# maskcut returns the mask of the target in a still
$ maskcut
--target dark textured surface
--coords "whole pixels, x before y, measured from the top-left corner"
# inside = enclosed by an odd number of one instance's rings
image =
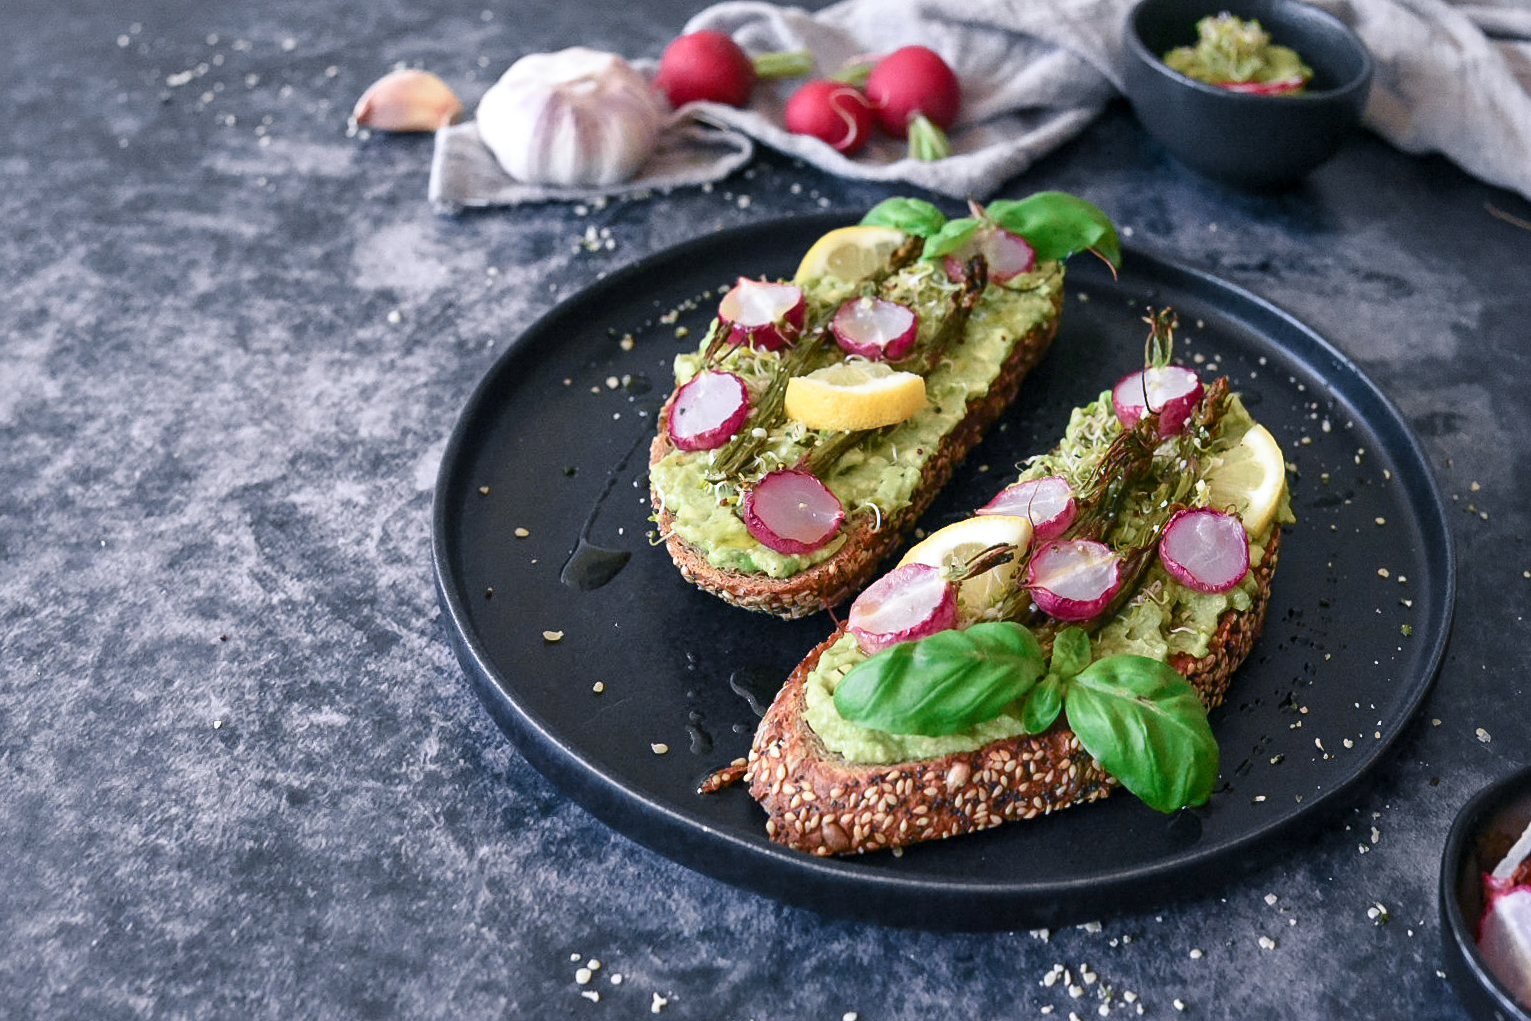
[[[1166,157],[1119,107],[1007,189],[1067,188],[1096,200],[1140,241],[1255,290],[1319,329],[1375,379],[1418,430],[1450,505],[1459,561],[1458,624],[1438,683],[1416,724],[1353,806],[1235,887],[1054,934],[937,935],[828,920],[703,879],[609,831],[559,794],[514,752],[471,693],[445,641],[428,571],[431,491],[443,443],[472,387],[519,328],[601,274],[705,230],[783,213],[870,204],[890,191],[839,182],[772,156],[719,187],[587,208],[551,206],[442,219],[424,201],[430,139],[347,138],[344,116],[363,87],[398,61],[425,62],[472,100],[514,55],[581,42],[651,57],[693,9],[682,3],[588,4],[75,3],[11,0],[0,8],[6,116],[0,143],[0,777],[0,1014],[10,1018],[636,1017],[715,1018],[863,1018],[1096,1016],[1100,988],[1115,990],[1108,1014],[1159,1017],[1231,1018],[1464,1017],[1441,969],[1434,889],[1440,851],[1453,811],[1484,783],[1531,758],[1528,494],[1527,230],[1490,214],[1491,207],[1531,220],[1527,202],[1361,135],[1297,191],[1252,199],[1195,180]],[[1077,1000],[1043,980],[1056,963],[1098,976]],[[576,955],[602,962],[588,985],[578,984]],[[589,252],[580,240],[608,229],[614,247]]]

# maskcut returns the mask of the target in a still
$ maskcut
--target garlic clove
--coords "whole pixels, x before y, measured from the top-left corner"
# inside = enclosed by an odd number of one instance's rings
[[[391,72],[372,84],[359,99],[352,113],[353,123],[389,132],[434,131],[454,123],[462,112],[462,103],[442,79],[426,71],[406,69]]]

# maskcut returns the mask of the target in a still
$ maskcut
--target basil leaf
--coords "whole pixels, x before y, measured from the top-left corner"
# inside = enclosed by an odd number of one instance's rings
[[[961,630],[945,630],[916,641],[897,644],[854,666],[836,686],[834,704],[843,718],[887,733],[938,736],[954,733],[993,718],[1025,694],[1045,672],[1042,652],[1034,636],[1024,627],[1012,622],[986,622]]]
[[[981,221],[975,218],[969,217],[949,221],[935,234],[927,238],[921,255],[922,259],[935,259],[940,258],[960,248],[969,241],[981,226]]]
[[[1029,691],[1022,706],[1022,723],[1028,734],[1038,734],[1048,729],[1055,722],[1063,707],[1064,683],[1056,673],[1050,672]]]
[[[1093,657],[1090,640],[1087,633],[1080,627],[1069,627],[1060,632],[1054,639],[1050,671],[1063,679],[1071,678],[1089,666]]]
[[[939,231],[946,224],[946,216],[934,205],[926,201],[913,198],[890,198],[872,207],[861,220],[862,225],[891,227],[913,235],[928,237]]]
[[[1063,259],[1082,250],[1091,250],[1118,269],[1121,264],[1121,249],[1119,236],[1109,217],[1095,205],[1068,193],[1053,191],[1036,193],[1022,200],[996,200],[986,207],[986,216],[1002,228],[1025,238],[1040,259]]]
[[[1064,699],[1067,719],[1083,747],[1131,792],[1153,808],[1166,813],[1208,800],[1218,776],[1219,750],[1201,700],[1188,681],[1167,664],[1149,657],[1125,655],[1106,656],[1071,679]]]

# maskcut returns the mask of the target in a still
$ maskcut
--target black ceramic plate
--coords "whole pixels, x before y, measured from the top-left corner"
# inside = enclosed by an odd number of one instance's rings
[[[970,457],[924,519],[927,530],[968,514],[1010,479],[1017,461],[1056,442],[1071,410],[1142,362],[1145,306],[1173,304],[1184,323],[1177,355],[1229,379],[1288,452],[1298,524],[1287,531],[1264,634],[1212,721],[1224,752],[1221,785],[1207,807],[1164,817],[1124,794],[1049,818],[889,854],[846,860],[818,860],[769,843],[761,812],[741,788],[705,797],[694,792],[703,775],[746,753],[758,713],[797,661],[832,628],[826,615],[789,623],[731,608],[687,585],[650,535],[645,453],[675,353],[695,345],[722,290],[741,274],[791,274],[799,253],[842,218],[824,215],[738,228],[682,245],[596,283],[529,328],[490,370],[465,409],[443,458],[434,507],[434,564],[449,634],[469,678],[495,720],[528,759],[566,793],[617,830],[693,869],[778,899],[829,913],[932,928],[1010,928],[1091,920],[1124,908],[1199,893],[1275,853],[1301,853],[1286,837],[1364,779],[1415,712],[1435,675],[1449,629],[1454,587],[1453,555],[1431,472],[1404,421],[1356,367],[1308,328],[1247,291],[1136,249],[1118,281],[1089,255],[1073,259],[1061,336],[1002,423]]]

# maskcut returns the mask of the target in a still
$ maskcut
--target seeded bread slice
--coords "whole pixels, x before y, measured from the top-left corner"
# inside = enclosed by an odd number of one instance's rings
[[[843,633],[843,628],[813,650],[793,672],[762,719],[741,774],[753,796],[767,812],[766,832],[775,842],[816,855],[859,853],[959,835],[1045,814],[1108,796],[1117,784],[1081,747],[1075,735],[1061,721],[1043,734],[997,740],[973,751],[887,765],[856,764],[828,750],[805,720],[805,679],[823,654]],[[1258,590],[1248,611],[1226,610],[1203,658],[1173,655],[1169,664],[1189,679],[1209,709],[1221,704],[1232,674],[1248,655],[1263,626],[1282,536],[1279,525],[1270,536],[1263,560],[1253,569]]]
[[[835,554],[787,578],[722,570],[709,562],[704,551],[675,533],[672,513],[666,509],[658,492],[650,488],[658,529],[676,566],[688,581],[738,607],[793,619],[835,606],[866,586],[882,560],[900,544],[959,464],[1016,396],[1021,382],[1047,352],[1057,333],[1062,304],[1062,288],[1053,297],[1053,314],[1017,340],[989,389],[968,399],[965,417],[944,439],[922,469],[920,485],[902,508],[883,508],[880,521],[860,515],[846,521],[847,539]],[[669,438],[668,422],[674,393],[659,414],[657,434],[651,445],[649,464],[654,465],[675,449]]]

